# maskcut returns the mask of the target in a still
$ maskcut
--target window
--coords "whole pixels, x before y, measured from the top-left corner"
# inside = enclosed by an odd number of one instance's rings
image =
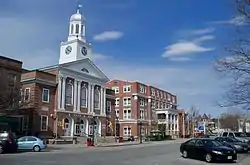
[[[81,32],[83,35],[83,25],[81,25]]]
[[[194,145],[196,141],[196,139],[193,139],[188,141],[185,143],[188,145]]]
[[[123,86],[123,92],[127,93],[125,92],[131,92],[131,86],[129,85],[125,85],[127,86]]]
[[[228,137],[234,137],[234,134],[231,132],[229,132]]]
[[[115,92],[115,94],[118,94],[119,92],[119,87],[112,87],[112,90],[116,91]]]
[[[66,86],[66,104],[68,105],[72,105],[73,99],[73,85],[70,83],[69,82]]]
[[[145,115],[144,113],[144,109],[141,109],[140,112],[140,119],[144,119]]]
[[[115,102],[115,106],[118,107],[119,105],[119,98],[116,98]]]
[[[175,105],[176,102],[175,98],[176,97],[172,96],[172,103],[174,103]]]
[[[145,99],[144,98],[140,98],[140,106],[145,106]]]
[[[124,127],[123,130],[123,135],[126,136],[131,136],[131,128],[129,127]]]
[[[155,90],[151,88],[151,96],[155,96]]]
[[[78,34],[79,34],[79,24],[76,24],[76,28],[75,33]]]
[[[71,34],[73,34],[74,25],[72,23],[71,26]]]
[[[142,93],[146,93],[146,89],[145,86],[141,85],[140,86],[140,92]]]
[[[46,116],[42,115],[41,118],[41,131],[47,131],[48,129],[48,116]]]
[[[81,107],[87,107],[87,89],[84,85],[81,89],[81,97],[80,95],[81,101]]]
[[[115,111],[116,113],[116,117],[119,118],[119,109],[117,109]]]
[[[159,97],[159,91],[157,91],[157,97]]]
[[[197,140],[195,144],[195,146],[204,146],[203,141],[201,140]]]
[[[28,101],[30,98],[30,88],[25,88],[24,94],[25,92],[24,97],[24,101]]]
[[[49,102],[49,100],[50,90],[45,88],[43,88],[42,97],[42,102]]]
[[[224,137],[227,136],[227,132],[225,132],[221,135]]]
[[[129,109],[124,109],[123,112],[123,119],[131,119],[131,110]]]
[[[12,73],[9,73],[7,79],[9,87],[10,86],[14,86],[15,84],[16,79],[16,75]]]
[[[145,128],[143,126],[140,130],[140,133],[143,137],[145,134]]]
[[[151,102],[151,108],[155,108],[155,101],[153,99]]]
[[[82,68],[81,70],[82,72],[89,73],[89,72],[86,68]]]
[[[107,106],[106,104],[107,110],[107,112],[111,112],[111,101],[107,101]]]
[[[95,89],[94,94],[94,107],[95,109],[99,109],[100,107],[100,91],[97,89]]]
[[[125,98],[123,98],[123,106],[130,106],[131,104],[131,98],[127,97]]]
[[[33,141],[31,142],[36,141],[37,141],[37,139],[33,137],[27,137],[27,141]]]
[[[167,95],[167,100],[170,101],[170,97],[171,97],[169,93]]]

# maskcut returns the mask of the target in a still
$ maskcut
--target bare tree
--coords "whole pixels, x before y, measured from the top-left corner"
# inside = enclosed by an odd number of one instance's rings
[[[20,89],[11,88],[7,87],[8,88],[2,88],[0,91],[0,110],[12,109],[13,110],[22,108],[29,105],[31,101],[30,97],[25,99],[20,90]]]
[[[218,71],[226,76],[232,80],[229,88],[227,92],[225,93],[224,98],[225,98],[223,102],[218,104],[221,106],[226,107],[238,106],[246,110],[250,110],[250,49],[249,44],[250,46],[250,41],[247,36],[247,34],[240,35],[240,33],[236,33],[238,34],[237,39],[233,42],[233,46],[228,49],[229,56],[216,60],[215,66]],[[250,0],[236,0],[237,5],[237,9],[240,15],[244,17],[244,23],[248,25],[248,20],[250,20]],[[245,26],[240,29],[248,29],[249,31],[249,26]]]
[[[229,110],[221,115],[219,120],[220,122],[220,127],[224,129],[229,129],[234,131],[238,131],[239,123],[238,123],[242,116],[241,113],[237,112],[240,110],[234,109],[229,109]]]
[[[199,110],[196,108],[198,107],[192,106],[189,111],[188,119],[189,121],[189,131],[190,129],[192,133],[194,136],[194,131],[196,123],[196,120],[199,115]]]

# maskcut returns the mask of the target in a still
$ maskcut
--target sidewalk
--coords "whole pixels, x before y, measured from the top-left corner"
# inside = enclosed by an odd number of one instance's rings
[[[89,147],[91,148],[102,147],[112,147],[127,146],[138,145],[156,144],[171,144],[175,143],[177,144],[182,143],[188,140],[189,139],[178,139],[174,140],[158,141],[141,142],[143,143],[141,144],[137,141],[136,142],[132,142],[114,143],[98,143],[93,147]],[[48,149],[55,150],[69,150],[83,148],[90,148],[86,146],[86,144],[59,144],[57,145],[48,145]]]

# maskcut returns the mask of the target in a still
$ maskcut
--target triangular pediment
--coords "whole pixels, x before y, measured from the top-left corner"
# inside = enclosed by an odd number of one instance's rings
[[[109,81],[108,77],[90,60],[87,58],[85,59],[84,59],[72,62],[61,64],[60,63],[59,67],[64,68],[65,68],[72,71],[77,72],[80,74],[88,75],[92,77],[94,77],[100,79],[104,81]]]

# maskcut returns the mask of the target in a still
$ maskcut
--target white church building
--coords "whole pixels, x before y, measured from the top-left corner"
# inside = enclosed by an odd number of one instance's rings
[[[106,105],[109,106],[107,110],[111,111],[111,104],[106,97],[106,84],[109,80],[107,76],[96,66],[92,60],[91,44],[87,42],[85,31],[86,24],[85,23],[85,19],[78,8],[75,14],[70,17],[69,30],[67,41],[61,43],[60,48],[60,52],[59,63],[56,65],[38,69],[37,71],[46,73],[49,76],[55,76],[55,82],[43,76],[42,80],[38,82],[38,77],[35,82],[40,84],[39,89],[41,89],[42,97],[43,100],[40,107],[47,110],[41,110],[38,112],[41,117],[40,126],[42,131],[46,132],[49,128],[58,136],[84,136],[93,134],[93,130],[98,137],[102,134],[102,129],[106,129],[106,124],[107,118],[110,118],[110,111],[107,115]],[[55,93],[53,94],[50,84],[55,84]],[[46,98],[49,103],[47,106],[43,99]],[[23,79],[22,82],[28,82],[28,79]]]

